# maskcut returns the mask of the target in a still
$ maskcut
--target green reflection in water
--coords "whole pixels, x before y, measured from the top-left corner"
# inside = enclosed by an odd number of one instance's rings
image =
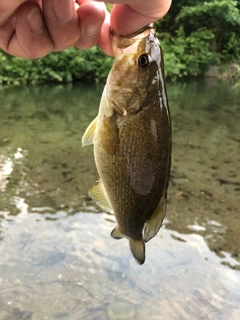
[[[2,90],[0,98],[3,102],[0,111],[1,122],[0,143],[1,165],[4,169],[6,179],[2,178],[1,187],[1,207],[13,214],[17,213],[16,205],[11,203],[14,196],[23,198],[30,207],[50,207],[55,211],[60,207],[73,212],[83,207],[83,196],[87,194],[88,189],[97,179],[91,148],[81,149],[81,138],[84,130],[90,121],[97,113],[102,88],[79,85],[68,86],[49,86],[13,88]],[[6,176],[7,167],[12,167],[11,175]]]

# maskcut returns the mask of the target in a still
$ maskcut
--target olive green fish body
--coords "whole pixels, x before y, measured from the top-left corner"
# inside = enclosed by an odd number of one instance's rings
[[[116,216],[117,226],[112,232],[112,236],[117,239],[124,237],[128,238],[134,256],[141,265],[145,259],[145,248],[144,243],[154,237],[161,226],[166,210],[167,191],[171,159],[171,125],[162,67],[162,59],[161,48],[153,30],[149,28],[142,37],[136,39],[126,38],[115,39],[117,45],[114,65],[109,75],[101,100],[98,116],[87,130],[83,138],[83,144],[90,144],[93,140],[95,160],[101,183],[90,191],[93,197],[105,210],[112,210]]]

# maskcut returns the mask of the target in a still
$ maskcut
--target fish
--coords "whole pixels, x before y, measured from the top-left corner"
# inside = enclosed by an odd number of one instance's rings
[[[167,209],[167,192],[169,181],[171,162],[172,138],[171,121],[164,75],[163,55],[154,24],[150,24],[133,34],[126,36],[118,35],[110,28],[111,41],[114,57],[114,62],[109,74],[103,91],[97,116],[89,125],[82,138],[82,146],[94,144],[94,156],[97,169],[100,178],[97,185],[90,190],[90,195],[103,210],[110,213],[114,213],[117,225],[110,234],[115,239],[125,238],[129,240],[129,246],[134,257],[141,266],[145,261],[145,244],[157,234],[162,224]]]

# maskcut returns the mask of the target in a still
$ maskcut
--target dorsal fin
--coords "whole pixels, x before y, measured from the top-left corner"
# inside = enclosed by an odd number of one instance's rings
[[[82,138],[82,147],[84,147],[84,146],[93,144],[93,140],[97,124],[97,121],[98,117],[96,117],[89,125],[85,131],[85,132]]]
[[[166,195],[164,195],[160,200],[158,205],[153,213],[151,217],[146,223],[144,229],[144,241],[146,242],[148,241],[156,235],[160,228],[162,224],[163,219],[165,215],[166,209],[166,201],[167,203]]]
[[[101,180],[99,180],[97,185],[92,188],[89,192],[94,201],[105,211],[110,212],[108,213],[113,213],[112,205],[111,204],[104,186]]]

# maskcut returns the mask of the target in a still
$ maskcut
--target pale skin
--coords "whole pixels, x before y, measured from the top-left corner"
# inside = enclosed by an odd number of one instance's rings
[[[61,51],[71,46],[75,46],[81,49],[87,49],[97,44],[107,55],[112,55],[112,52],[109,35],[109,27],[110,25],[116,33],[126,35],[136,31],[148,24],[162,18],[170,8],[171,0],[109,0],[105,2],[115,4],[110,15],[107,11],[104,2],[88,0],[33,0],[29,1],[23,0],[0,0],[0,48],[14,56],[30,59],[39,58],[44,56],[53,51]]]

